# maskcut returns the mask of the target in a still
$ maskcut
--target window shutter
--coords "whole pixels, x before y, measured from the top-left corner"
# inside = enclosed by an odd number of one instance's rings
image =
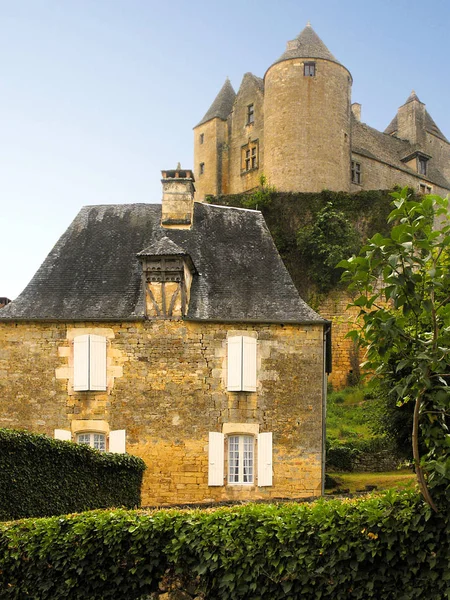
[[[272,432],[267,432],[258,434],[258,487],[267,486],[272,486]]]
[[[55,429],[54,432],[54,439],[56,439],[66,441],[70,441],[72,440],[72,436],[71,431],[62,429]]]
[[[242,380],[242,391],[256,391],[257,354],[257,341],[255,338],[244,336],[243,339],[243,356],[242,373],[243,371]]]
[[[84,391],[89,390],[89,335],[82,335],[74,338],[74,391]]]
[[[116,453],[126,453],[126,430],[116,430],[114,431],[110,431],[109,436],[109,452]]]
[[[242,391],[242,336],[228,337],[228,350],[227,373],[227,389],[230,391]]]
[[[224,486],[224,434],[217,432],[209,432],[209,439],[208,462],[209,466],[208,471],[208,486]]]
[[[95,391],[106,391],[106,337],[95,335],[90,335],[90,342],[89,363],[90,369],[89,380],[89,389]]]

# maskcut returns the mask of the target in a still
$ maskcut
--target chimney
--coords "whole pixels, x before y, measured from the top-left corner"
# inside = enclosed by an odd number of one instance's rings
[[[354,117],[359,121],[361,121],[361,113],[362,105],[359,103],[352,103],[351,107]]]
[[[425,105],[419,99],[414,91],[412,91],[405,104],[398,109],[397,118],[397,123],[398,127],[396,137],[407,140],[412,144],[424,145],[425,141]]]
[[[168,170],[162,171],[162,185],[163,189],[162,206],[162,213],[161,226],[168,228],[175,228],[179,229],[190,228],[192,223],[193,202],[195,189],[194,184],[194,176],[192,170],[181,169],[180,163],[175,170]]]

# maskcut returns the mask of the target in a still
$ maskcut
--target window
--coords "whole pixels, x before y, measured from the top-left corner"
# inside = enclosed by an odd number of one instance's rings
[[[241,163],[241,172],[244,173],[258,168],[258,139],[243,146],[241,150],[242,154]]]
[[[254,123],[254,104],[251,104],[247,106],[247,125],[249,125]]]
[[[246,336],[234,336],[228,338],[227,387],[228,391],[244,391],[255,392],[257,380],[257,341],[255,338]]]
[[[431,194],[432,192],[432,188],[429,186],[425,184],[419,184],[419,190],[420,194]]]
[[[77,435],[77,443],[87,445],[98,450],[102,452],[106,452],[106,438],[105,434],[99,433],[87,432],[85,433],[81,433]]]
[[[227,437],[224,433],[216,432],[209,432],[208,457],[209,466],[208,471],[208,486],[225,486],[225,455],[224,448],[226,439],[228,447],[227,455],[228,471],[226,480],[229,485],[238,485],[255,484],[255,473],[257,477],[256,484],[260,487],[272,486],[273,482],[272,447],[272,432],[257,433],[259,426],[255,424],[224,423],[223,427],[224,431],[228,432]],[[257,446],[256,461],[255,465],[255,443]],[[247,433],[242,432],[243,427]],[[232,432],[235,427],[237,432]]]
[[[244,484],[253,483],[254,473],[254,438],[251,436],[228,436],[228,483]]]
[[[417,162],[418,173],[422,175],[426,175],[427,173],[427,158],[418,155]]]
[[[316,73],[316,64],[313,62],[306,62],[308,63],[304,63],[304,76],[309,77],[314,77]]]
[[[106,375],[106,337],[91,334],[78,336],[74,338],[74,391],[106,391],[106,386],[107,382]]]
[[[199,143],[202,144],[204,143],[204,133],[201,133],[199,137]]]
[[[351,167],[351,177],[352,183],[359,184],[361,184],[361,164],[357,162],[353,161],[352,160]]]
[[[205,164],[203,163],[204,162],[200,163],[199,167],[199,171],[200,175],[203,175],[204,173]]]

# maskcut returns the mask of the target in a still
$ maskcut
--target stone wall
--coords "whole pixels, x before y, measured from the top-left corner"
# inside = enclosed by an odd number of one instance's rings
[[[323,330],[321,326],[219,324],[165,320],[127,323],[0,323],[0,427],[22,428],[52,436],[55,429],[71,430],[73,434],[84,429],[108,433],[113,430],[126,429],[127,451],[143,458],[148,467],[144,477],[143,504],[183,503],[187,502],[284,497],[309,497],[321,494],[323,354]],[[249,428],[252,432],[273,432],[273,486],[239,485],[208,486],[208,432],[246,433]],[[107,392],[74,392],[73,387],[73,337],[88,333],[107,337]],[[258,341],[258,381],[256,393],[228,392],[226,388],[227,354],[227,335],[255,336]]]

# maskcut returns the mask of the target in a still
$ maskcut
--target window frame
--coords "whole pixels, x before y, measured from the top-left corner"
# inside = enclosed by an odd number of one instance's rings
[[[255,436],[247,434],[229,434],[227,437],[227,485],[255,485]],[[250,462],[246,465],[246,459]],[[233,451],[234,457],[231,456]],[[232,474],[232,468],[234,471]]]
[[[101,452],[107,452],[107,441],[106,434],[102,432],[92,431],[81,431],[76,433],[75,439],[77,444],[86,445],[97,450]],[[79,437],[88,437],[88,441],[81,441]],[[96,436],[100,439],[95,440]]]
[[[249,142],[241,147],[241,175],[244,175],[259,168],[259,140],[257,139]]]
[[[255,112],[254,103],[252,103],[247,105],[247,115],[246,124],[247,126],[252,125],[254,124],[255,120]]]
[[[199,175],[203,175],[205,172],[205,164],[206,163],[202,162],[199,165]]]
[[[425,156],[418,155],[417,158],[417,173],[418,171],[419,175],[423,175],[426,176],[427,174],[427,168],[428,158],[424,157]]]
[[[353,184],[360,185],[362,184],[362,170],[361,163],[357,161],[353,160],[351,162],[351,180]]]
[[[316,63],[313,61],[309,61],[304,63],[304,70],[303,68],[304,73],[304,77],[315,77],[316,75]]]

